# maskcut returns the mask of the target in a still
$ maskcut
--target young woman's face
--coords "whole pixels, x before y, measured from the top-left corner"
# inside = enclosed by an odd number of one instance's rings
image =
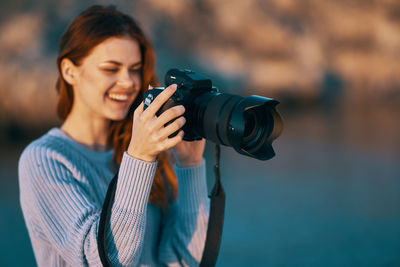
[[[76,75],[73,86],[75,96],[73,109],[85,116],[102,118],[112,120],[122,120],[127,114],[129,108],[135,99],[141,87],[141,71],[142,65],[140,48],[137,41],[127,37],[114,37],[105,40],[94,48],[88,56],[76,68]]]

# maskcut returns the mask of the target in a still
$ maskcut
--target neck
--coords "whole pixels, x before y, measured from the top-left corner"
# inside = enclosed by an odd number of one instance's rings
[[[73,108],[71,112],[67,118],[62,125],[61,129],[73,139],[77,142],[90,149],[96,151],[106,151],[110,149],[107,143],[108,132],[110,124],[110,120],[102,118],[89,116],[82,116],[82,114],[77,114],[73,112]]]

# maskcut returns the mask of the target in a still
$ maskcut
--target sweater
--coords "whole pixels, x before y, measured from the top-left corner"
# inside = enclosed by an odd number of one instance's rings
[[[99,220],[108,185],[113,177],[110,163],[114,151],[95,152],[76,142],[58,128],[53,128],[47,133],[27,146],[20,157],[18,170],[19,174],[20,201],[24,217],[38,266],[101,266],[97,245],[97,235]],[[205,160],[198,166],[183,168],[174,165],[178,183],[178,195],[176,200],[164,211],[148,202],[157,162],[148,162],[137,159],[125,152],[120,166],[116,191],[106,235],[106,248],[113,266],[196,266],[200,262],[205,242],[209,212],[209,202],[205,174]]]

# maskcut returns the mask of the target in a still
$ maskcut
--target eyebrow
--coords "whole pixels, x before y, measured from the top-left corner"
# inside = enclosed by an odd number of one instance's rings
[[[118,66],[124,65],[123,64],[117,61],[111,60],[109,60],[102,63],[109,63],[114,64]],[[131,67],[134,67],[139,66],[143,63],[140,61],[139,62],[132,64]]]

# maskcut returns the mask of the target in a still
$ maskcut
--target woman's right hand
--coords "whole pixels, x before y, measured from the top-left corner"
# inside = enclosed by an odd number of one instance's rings
[[[184,114],[185,108],[181,105],[172,107],[165,111],[157,118],[156,113],[161,107],[173,94],[178,87],[174,84],[168,87],[156,97],[146,110],[143,110],[143,102],[137,107],[134,113],[132,131],[132,135],[128,149],[128,154],[138,159],[150,162],[155,161],[158,154],[163,151],[167,150],[172,147],[181,142],[183,137],[183,132],[181,129],[178,134],[172,138],[168,138],[170,135],[180,129],[185,123],[185,118],[182,116],[166,126],[163,126],[175,118]]]

